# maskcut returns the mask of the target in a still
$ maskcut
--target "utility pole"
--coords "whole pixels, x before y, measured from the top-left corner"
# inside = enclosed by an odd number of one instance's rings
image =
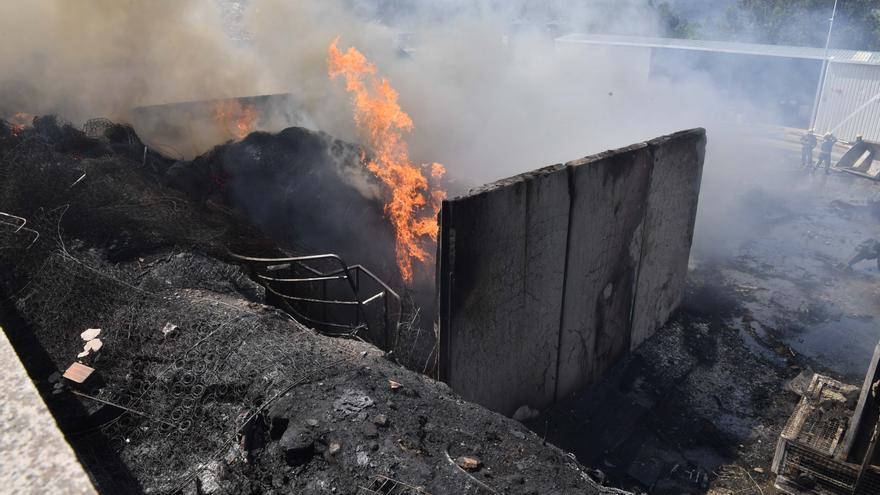
[[[838,0],[835,0],[834,3],[831,17],[829,20],[829,27],[824,50],[822,69],[821,71],[813,106],[809,127],[814,128],[816,123],[821,97],[826,83],[829,60],[829,51],[831,38],[838,5]]]

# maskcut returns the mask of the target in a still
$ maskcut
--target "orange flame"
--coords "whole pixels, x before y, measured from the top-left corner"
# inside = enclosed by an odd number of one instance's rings
[[[426,237],[435,243],[437,235],[436,215],[446,194],[441,190],[430,191],[428,180],[419,168],[410,163],[408,146],[402,135],[411,131],[414,126],[412,120],[400,107],[397,101],[398,94],[386,79],[378,76],[376,68],[366,57],[353,47],[344,52],[338,50],[338,38],[329,45],[328,72],[331,80],[341,76],[345,78],[347,91],[352,94],[355,123],[367,141],[374,158],[365,161],[367,166],[390,190],[391,196],[385,206],[385,211],[396,230],[396,259],[404,281],[412,281],[413,261],[428,262],[432,258],[425,245]],[[446,172],[441,164],[434,163],[430,165],[430,175],[437,180]]]
[[[34,116],[24,112],[18,112],[8,119],[11,126],[11,134],[14,136],[19,136],[24,129],[33,125]]]
[[[253,106],[249,105],[243,105],[237,100],[224,100],[216,103],[214,107],[214,114],[215,120],[218,125],[227,135],[239,140],[243,139],[255,129],[255,124],[259,114]]]

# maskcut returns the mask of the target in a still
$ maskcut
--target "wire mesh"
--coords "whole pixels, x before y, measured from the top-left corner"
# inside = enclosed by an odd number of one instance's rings
[[[26,220],[28,228],[40,234],[38,241],[22,234],[19,221],[0,227],[0,287],[29,334],[59,372],[77,360],[97,370],[80,386],[68,382],[69,392],[50,396],[62,414],[60,418],[78,455],[104,493],[179,493],[214,463],[247,458],[250,447],[245,433],[263,420],[266,408],[291,388],[335,372],[354,356],[320,342],[302,327],[287,324],[280,314],[240,302],[243,292],[260,288],[238,269],[206,257],[175,255],[175,244],[209,252],[224,249],[232,235],[247,238],[247,232],[231,231],[232,224],[210,221],[175,194],[151,185],[138,173],[137,161],[123,154],[87,159],[88,154],[102,148],[102,143],[55,121],[42,123],[45,132],[30,131],[0,144],[0,210]],[[101,328],[102,349],[79,359],[84,343],[80,335],[87,328]],[[106,134],[118,126],[93,121],[92,134]],[[156,260],[138,259],[139,253],[158,251]],[[59,147],[84,143],[83,147],[59,153]],[[88,210],[87,218],[77,215]]]
[[[104,118],[94,118],[86,121],[83,127],[83,131],[88,137],[95,138],[103,138],[108,129],[113,128],[116,124],[111,120]]]
[[[816,486],[811,493],[842,495],[853,495],[859,466],[838,460],[834,455],[845,432],[852,411],[845,411],[845,401],[841,395],[845,384],[824,376],[816,374],[808,391],[802,399],[783,430],[784,451],[778,474],[790,484],[803,477],[814,481]],[[880,494],[880,475],[873,468],[868,470],[862,485],[855,495]]]
[[[78,334],[85,328],[101,328],[104,345],[98,354],[81,360],[93,368],[101,385],[73,391],[83,400],[90,418],[104,418],[93,427],[74,434],[79,443],[90,443],[89,437],[101,435],[138,482],[160,492],[173,492],[214,459],[247,455],[246,447],[241,446],[241,435],[250,422],[262,420],[260,412],[280,394],[299,383],[321,377],[341,358],[309,345],[309,339],[289,332],[268,331],[264,315],[245,306],[224,305],[198,291],[173,289],[155,293],[145,291],[124,280],[121,273],[112,277],[85,261],[62,252],[51,254],[19,303],[19,311],[31,322],[43,345],[56,360],[73,362],[83,343]],[[87,465],[105,464],[102,453],[86,453]],[[111,472],[106,476],[118,484]],[[127,491],[131,486],[114,486]]]
[[[393,479],[383,475],[376,475],[368,487],[360,487],[357,495],[430,495],[427,491]]]

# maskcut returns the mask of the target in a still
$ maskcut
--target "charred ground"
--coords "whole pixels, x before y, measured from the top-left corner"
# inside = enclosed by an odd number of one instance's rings
[[[656,494],[692,494],[776,493],[770,467],[779,435],[814,371],[859,386],[879,337],[875,324],[879,315],[876,263],[865,261],[848,270],[844,266],[862,241],[880,235],[877,211],[878,190],[875,182],[838,172],[810,171],[798,166],[797,134],[781,131],[757,136],[752,129],[724,140],[735,144],[735,151],[716,147],[707,162],[684,303],[663,329],[615,366],[598,384],[558,404],[526,424],[557,445],[574,453],[581,462],[601,469],[615,485]]]
[[[24,217],[39,236],[5,230],[0,238],[2,323],[80,457],[105,492],[202,493],[353,493],[387,476],[433,493],[592,493],[601,490],[571,457],[542,441],[543,437],[573,454],[609,484],[657,493],[771,493],[773,477],[768,469],[777,437],[798,398],[800,378],[815,370],[857,384],[876,338],[876,269],[867,262],[848,272],[839,267],[863,239],[878,236],[877,193],[873,183],[844,175],[811,174],[792,165],[793,151],[773,145],[774,153],[745,158],[762,166],[752,185],[734,196],[714,228],[699,223],[685,303],[665,328],[611,370],[601,382],[527,422],[535,435],[516,423],[460,400],[446,387],[392,363],[368,343],[323,337],[263,303],[263,291],[229,260],[229,251],[271,256],[295,250],[298,228],[260,217],[254,206],[239,203],[231,184],[252,181],[251,190],[263,195],[302,172],[324,183],[336,177],[308,167],[336,145],[344,156],[346,145],[327,136],[296,129],[230,143],[191,163],[169,160],[144,148],[129,127],[105,123],[92,137],[49,117],[22,132],[0,123],[0,210]],[[105,347],[88,361],[98,371],[86,388],[59,386],[57,376],[83,347],[78,333],[88,327],[104,328]],[[278,150],[270,168],[234,168],[260,149]],[[281,195],[268,215],[296,215],[299,205]],[[466,474],[449,460],[468,455],[483,461],[480,470]],[[353,202],[370,196],[345,182],[328,197],[356,192]],[[309,186],[304,182],[290,186],[292,199]]]
[[[231,208],[218,187],[203,197],[168,186],[168,181],[217,171],[209,165],[174,176],[166,172],[183,166],[146,150],[127,126],[109,125],[92,137],[49,117],[22,131],[0,123],[0,210],[27,219],[30,231],[5,229],[0,240],[2,323],[73,447],[103,493],[366,493],[386,476],[430,493],[602,493],[574,460],[515,422],[459,399],[444,385],[400,367],[367,343],[323,337],[262,302],[262,289],[228,261],[228,251],[270,254],[281,253],[274,239],[246,221],[241,208]],[[104,348],[83,360],[97,371],[81,386],[66,384],[58,376],[82,349],[81,331],[101,327]],[[465,472],[453,462],[462,455],[477,458],[482,463],[477,471]],[[303,130],[290,130],[281,138],[325,139]],[[244,153],[251,142],[270,137],[253,136],[239,145]]]

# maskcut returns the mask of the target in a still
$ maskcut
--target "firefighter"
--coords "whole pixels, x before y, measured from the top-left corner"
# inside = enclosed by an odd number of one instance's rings
[[[857,246],[856,253],[847,264],[847,268],[851,269],[855,264],[865,260],[876,260],[879,271],[880,269],[880,242],[874,239],[867,239]]]
[[[802,166],[807,167],[811,167],[813,164],[813,152],[817,144],[817,140],[814,129],[810,129],[801,137],[802,149]]]
[[[817,168],[821,167],[824,161],[826,174],[830,170],[831,164],[831,153],[834,145],[837,141],[836,137],[830,132],[825,134],[821,144],[820,150],[819,159],[816,165]]]

